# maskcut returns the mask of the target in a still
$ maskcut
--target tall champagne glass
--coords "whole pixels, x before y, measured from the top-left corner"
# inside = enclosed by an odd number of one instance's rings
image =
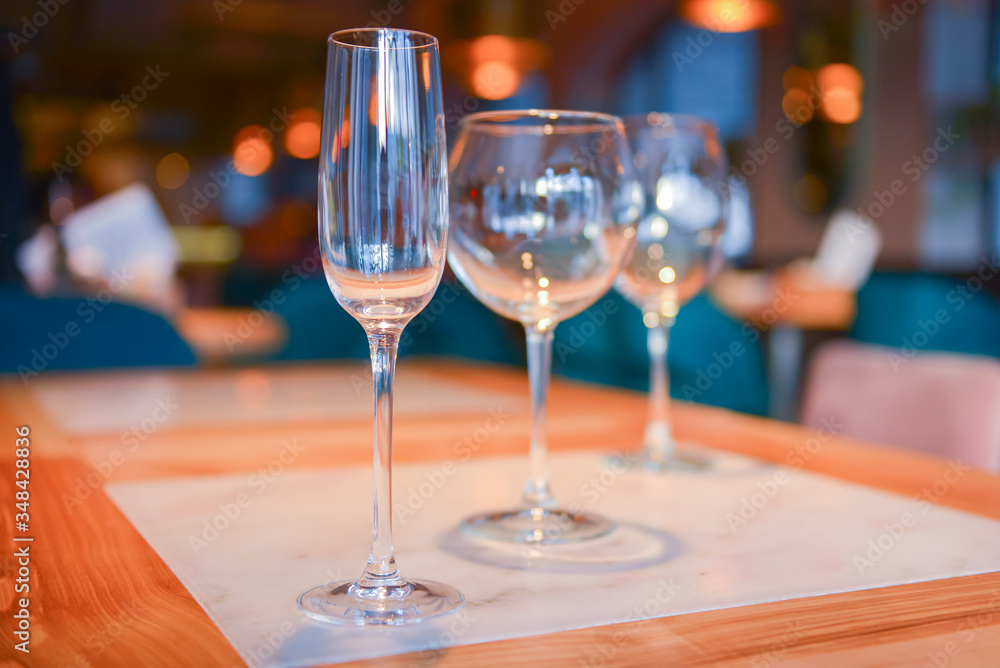
[[[645,193],[645,208],[638,227],[635,249],[615,283],[616,289],[628,300],[641,309],[647,330],[650,371],[649,417],[644,435],[644,447],[634,464],[652,470],[689,470],[707,467],[708,460],[694,453],[677,450],[671,427],[667,353],[670,329],[681,306],[703,289],[721,265],[719,242],[728,211],[726,171],[727,162],[714,125],[697,117],[652,113],[647,115],[627,118],[625,124],[637,172]]]
[[[573,542],[609,533],[614,524],[601,516],[557,507],[550,489],[545,422],[553,333],[557,323],[586,309],[609,289],[631,246],[635,222],[641,210],[642,192],[632,175],[632,160],[620,119],[609,115],[560,111],[532,110],[473,114],[465,118],[450,158],[451,181],[450,200],[452,225],[448,261],[458,277],[479,300],[500,315],[521,322],[526,329],[532,413],[530,445],[530,472],[519,508],[472,516],[461,524],[465,533],[510,542],[533,543]]]
[[[446,149],[437,40],[430,35],[403,30],[361,29],[336,32],[329,38],[319,190],[319,235],[326,278],[339,304],[358,320],[367,333],[371,354],[374,390],[374,507],[371,550],[367,565],[359,580],[329,583],[310,589],[298,599],[302,612],[321,621],[362,625],[407,624],[451,612],[463,605],[463,595],[454,588],[436,582],[405,580],[396,567],[392,541],[391,475],[392,391],[398,340],[405,325],[431,300],[444,269],[448,223]]]

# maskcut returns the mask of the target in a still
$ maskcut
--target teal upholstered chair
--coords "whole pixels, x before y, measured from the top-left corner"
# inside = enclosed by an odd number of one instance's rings
[[[198,362],[196,356],[167,320],[159,315],[131,305],[88,299],[39,299],[13,288],[0,289],[0,372],[20,374],[26,381],[48,371],[103,368],[192,366]]]
[[[765,414],[767,407],[766,370],[758,333],[742,325],[725,314],[708,298],[702,294],[682,308],[672,329],[668,357],[672,396],[754,414]],[[646,344],[646,332],[640,311],[612,291],[585,312],[559,325],[556,330],[553,357],[555,372],[569,377],[648,391],[649,364]]]
[[[982,291],[980,279],[963,280],[928,274],[906,273],[877,273],[858,292],[857,318],[850,332],[851,338],[866,343],[913,350],[942,351],[1000,356],[1000,304],[996,299]]]
[[[445,355],[497,362],[515,362],[518,358],[506,334],[507,329],[500,319],[468,294],[459,284],[448,282],[441,285],[429,304],[405,327],[399,346],[400,355]],[[282,360],[367,358],[369,353],[364,331],[357,321],[339,306],[324,279],[308,279],[293,289],[285,289],[286,299],[275,308],[288,324],[289,336],[286,346],[274,359]]]

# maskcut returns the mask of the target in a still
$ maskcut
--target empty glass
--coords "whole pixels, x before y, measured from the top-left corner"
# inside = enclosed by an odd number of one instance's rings
[[[374,507],[371,551],[366,568],[359,580],[329,583],[309,590],[298,599],[302,612],[322,621],[363,625],[405,624],[456,611],[464,601],[458,590],[436,582],[405,580],[396,567],[391,534],[391,463],[392,385],[399,337],[405,325],[430,301],[443,273],[448,225],[446,152],[437,39],[429,35],[404,30],[362,29],[336,32],[329,39],[319,188],[319,233],[326,278],[338,302],[366,329],[371,353],[374,389]]]
[[[609,289],[631,246],[643,193],[632,177],[632,160],[620,119],[602,114],[540,110],[472,114],[465,118],[450,158],[451,235],[448,261],[458,277],[477,298],[498,314],[522,323],[526,330],[532,410],[530,472],[519,508],[468,517],[461,526],[465,532],[497,540],[526,543],[552,543],[577,541],[604,535],[614,524],[601,516],[557,508],[550,489],[545,428],[546,394],[549,380],[553,331],[557,323],[586,309]]]
[[[645,208],[638,226],[635,249],[615,282],[616,289],[628,300],[641,309],[647,330],[650,365],[649,417],[644,435],[644,448],[633,465],[653,470],[699,469],[707,466],[708,460],[693,453],[678,452],[671,428],[667,352],[670,328],[681,306],[703,289],[722,264],[719,242],[726,222],[728,204],[727,161],[715,127],[711,123],[695,117],[652,113],[647,115],[627,118],[625,124],[637,174],[645,193]]]

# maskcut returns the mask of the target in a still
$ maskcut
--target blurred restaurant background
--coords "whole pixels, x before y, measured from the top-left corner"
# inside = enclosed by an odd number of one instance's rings
[[[333,299],[318,261],[316,200],[326,36],[337,29],[367,25],[424,30],[441,39],[447,132],[453,139],[463,115],[477,111],[523,108],[583,109],[624,115],[657,111],[699,115],[717,123],[731,163],[731,213],[724,246],[728,267],[707,291],[680,309],[668,352],[673,396],[749,413],[805,422],[840,411],[858,437],[930,449],[971,429],[986,466],[1000,467],[1000,280],[996,254],[1000,247],[1000,13],[990,0],[615,0],[198,0],[13,0],[0,9],[0,370],[24,381],[56,371],[132,367],[221,367],[368,358],[363,330]],[[556,330],[555,374],[644,391],[649,384],[645,332],[638,310],[613,293]],[[405,331],[400,355],[445,355],[509,364],[524,364],[523,331],[485,309],[448,272],[433,302]]]

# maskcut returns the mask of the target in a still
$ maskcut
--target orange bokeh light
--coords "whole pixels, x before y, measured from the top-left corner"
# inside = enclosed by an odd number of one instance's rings
[[[857,121],[861,114],[862,108],[861,95],[864,85],[863,78],[855,68],[845,63],[832,63],[821,68],[815,73],[822,99],[821,112],[824,118],[836,123],[847,124]]]
[[[515,67],[507,62],[495,60],[481,63],[475,67],[472,72],[471,81],[474,94],[482,99],[497,100],[508,98],[516,92],[521,82],[521,75]]]
[[[235,140],[235,146],[233,156],[234,167],[238,172],[247,176],[257,176],[267,171],[273,159],[273,151],[268,140],[272,135],[268,130],[257,125],[252,125],[244,128],[237,133]]]
[[[784,73],[782,79],[783,89],[788,90],[795,88],[799,88],[807,90],[813,86],[814,82],[812,74],[804,68],[797,66],[791,66]]]
[[[310,108],[305,108],[297,111],[293,116],[293,120],[286,133],[284,145],[288,153],[294,157],[301,159],[313,158],[319,154],[321,139],[321,116],[317,110]]]
[[[836,123],[847,124],[857,121],[861,114],[862,106],[860,98],[856,93],[844,88],[835,88],[824,93],[821,110],[825,118]]]
[[[516,40],[502,35],[484,35],[473,40],[469,47],[469,56],[474,62],[481,63],[491,61],[497,61],[512,62],[518,59],[518,44]]]
[[[797,87],[793,87],[786,92],[782,99],[782,109],[786,117],[790,120],[800,125],[808,122],[813,118],[814,110],[814,104],[810,95],[807,91]]]
[[[859,95],[863,90],[863,79],[859,72],[851,65],[844,63],[835,63],[824,66],[817,71],[816,78],[821,90],[832,90],[838,88],[842,88]]]
[[[190,165],[187,159],[179,153],[172,153],[163,157],[156,166],[156,179],[158,184],[163,188],[172,190],[181,187],[187,180],[190,173]]]
[[[679,10],[679,14],[694,25],[717,32],[731,33],[742,32],[758,29],[772,25],[780,19],[780,9],[770,0],[685,0]]]

